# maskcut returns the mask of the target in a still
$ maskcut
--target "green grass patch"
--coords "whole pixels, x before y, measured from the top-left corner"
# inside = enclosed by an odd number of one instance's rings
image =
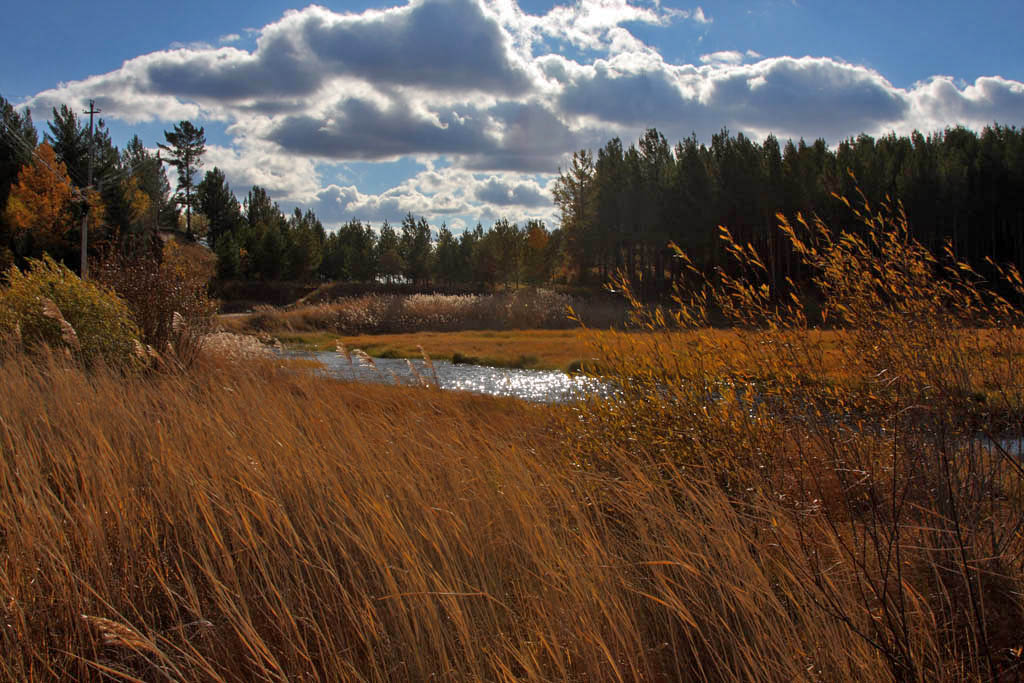
[[[334,350],[337,344],[338,335],[328,332],[295,332],[293,333],[279,333],[274,336],[286,347],[297,350],[312,351],[327,351]]]

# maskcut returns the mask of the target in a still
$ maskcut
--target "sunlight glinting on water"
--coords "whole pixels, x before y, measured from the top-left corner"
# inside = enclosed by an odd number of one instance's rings
[[[436,379],[439,388],[499,396],[513,397],[536,402],[555,403],[577,400],[596,393],[603,393],[607,390],[602,383],[593,378],[556,371],[502,368],[463,364],[455,365],[446,361],[433,361],[434,372],[421,360],[374,358],[371,363],[355,359],[349,360],[334,351],[313,353],[294,353],[289,355],[312,358],[323,364],[322,373],[333,377],[358,381],[416,385],[420,383],[420,378],[432,383]]]

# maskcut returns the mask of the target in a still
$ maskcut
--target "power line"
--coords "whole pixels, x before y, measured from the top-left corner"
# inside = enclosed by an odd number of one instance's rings
[[[36,161],[46,167],[55,177],[60,178],[64,175],[71,177],[71,170],[65,166],[65,173],[62,174],[41,157],[36,148],[25,138],[21,136],[17,130],[13,128],[6,122],[0,119],[0,124],[3,124],[4,130],[0,131],[6,134],[7,139],[15,144],[20,145],[21,149]],[[81,185],[81,178],[71,178]]]

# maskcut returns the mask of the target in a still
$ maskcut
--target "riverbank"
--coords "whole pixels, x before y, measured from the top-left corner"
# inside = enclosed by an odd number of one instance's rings
[[[358,335],[336,335],[324,332],[280,333],[274,335],[286,348],[307,351],[331,351],[336,349],[339,343],[350,349],[359,349],[376,358],[399,358],[420,359],[424,351],[433,359],[468,364],[510,368],[577,371],[593,352],[590,333],[578,330],[542,330],[474,331],[457,332],[422,332],[398,334]]]
[[[336,335],[329,332],[280,332],[271,336],[289,349],[304,351],[334,351],[340,343],[350,350],[358,348],[374,358],[422,359],[424,351],[431,359],[496,367],[577,372],[585,367],[600,372],[602,359],[645,349],[660,355],[661,362],[702,364],[704,372],[736,381],[770,384],[786,381],[815,382],[844,386],[891,381],[896,375],[891,371],[875,376],[861,372],[855,341],[849,332],[811,329],[790,332],[787,337],[762,331],[712,328],[683,331],[613,331],[575,328],[568,330],[471,330],[456,332],[418,332],[391,334]],[[1005,341],[991,329],[965,329],[950,333],[953,346],[973,348],[966,389],[981,405],[1005,397]],[[771,356],[774,362],[765,362],[765,356]],[[671,358],[663,356],[669,349]]]

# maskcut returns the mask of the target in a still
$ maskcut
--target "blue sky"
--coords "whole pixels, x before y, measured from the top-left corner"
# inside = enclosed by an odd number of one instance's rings
[[[646,127],[656,126],[673,142],[694,131],[704,141],[723,126],[756,136],[824,138],[831,143],[861,133],[929,131],[960,123],[977,128],[992,122],[1024,126],[1024,3],[1017,1],[960,3],[756,1],[677,5],[671,0],[587,0],[565,5],[526,0],[423,0],[306,6],[275,2],[83,3],[76,0],[36,6],[19,2],[6,10],[0,38],[15,58],[0,65],[0,95],[32,109],[36,123],[43,128],[51,107],[63,102],[81,109],[95,97],[119,145],[135,132],[151,147],[173,123],[185,118],[205,127],[208,141],[207,167],[220,166],[239,195],[255,183],[265,186],[284,206],[312,207],[330,225],[354,216],[375,222],[412,213],[459,228],[499,217],[555,219],[549,193],[552,179],[574,149],[598,147],[615,134],[632,143]]]

